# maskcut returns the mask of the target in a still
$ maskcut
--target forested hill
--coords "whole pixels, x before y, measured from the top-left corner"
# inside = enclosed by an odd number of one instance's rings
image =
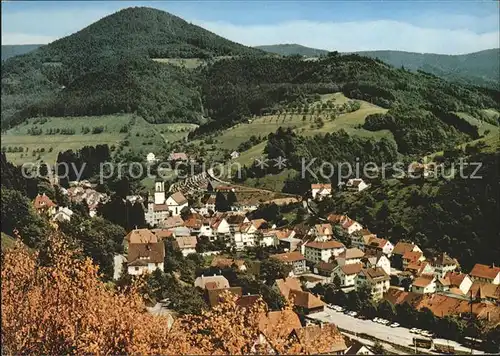
[[[219,56],[264,55],[262,51],[232,42],[163,11],[143,7],[125,9],[104,18],[74,34],[56,41],[24,55],[14,57],[2,62],[2,127],[18,123],[27,117],[35,115],[76,116],[88,114],[107,114],[117,112],[137,112],[151,122],[185,121],[196,122],[200,119],[200,98],[190,74],[184,73],[177,67],[152,62],[149,58],[209,58]]]
[[[330,51],[308,47],[297,44],[278,44],[276,45],[264,45],[254,47],[260,49],[264,51],[281,55],[286,56],[295,55],[299,55],[309,57],[313,57],[325,55]]]
[[[274,58],[270,57],[260,57],[238,58],[217,62],[205,70],[202,90],[205,109],[213,121],[192,132],[191,136],[227,127],[246,117],[278,112],[283,102],[291,102],[300,115],[306,104],[309,96],[316,93],[323,94],[342,91],[348,98],[364,100],[388,109],[388,114],[369,117],[365,129],[373,131],[387,129],[392,132],[402,153],[420,153],[433,151],[478,137],[477,130],[453,113],[466,112],[481,120],[489,120],[495,125],[495,120],[485,116],[481,109],[498,108],[499,92],[458,85],[425,73],[414,73],[407,70],[390,66],[378,60],[353,54],[349,55],[334,54],[315,61],[305,61],[295,56]]]
[[[2,61],[12,57],[24,54],[32,51],[42,46],[44,46],[40,44],[29,44],[25,45],[2,45],[1,48],[1,59]]]
[[[428,53],[419,53],[389,50],[367,51],[354,52],[360,55],[379,59],[398,68],[403,67],[414,71],[421,70],[436,75],[445,79],[466,84],[478,85],[493,88],[499,88],[500,68],[500,49],[496,48],[462,55],[447,55]],[[286,56],[295,55],[299,55],[309,57],[315,57],[327,55],[328,51],[326,50],[311,48],[296,44],[279,44],[275,45],[257,46],[256,48],[269,52]]]
[[[496,48],[462,55],[446,55],[427,53],[417,53],[397,51],[374,51],[358,52],[358,54],[379,59],[396,67],[404,67],[411,70],[422,70],[449,80],[495,88],[499,88],[500,68],[500,49]]]

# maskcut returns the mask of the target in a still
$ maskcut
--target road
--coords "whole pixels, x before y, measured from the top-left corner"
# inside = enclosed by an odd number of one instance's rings
[[[323,312],[316,313],[308,315],[309,318],[324,322],[336,324],[340,328],[348,330],[354,333],[363,333],[384,341],[408,347],[413,347],[413,339],[416,335],[409,332],[409,329],[402,327],[398,327],[394,328],[376,323],[370,320],[361,320],[336,311],[327,307]],[[452,346],[458,351],[470,353],[470,348],[467,348],[454,341],[441,339],[434,340]],[[475,350],[474,349],[473,354],[484,354],[484,352]]]

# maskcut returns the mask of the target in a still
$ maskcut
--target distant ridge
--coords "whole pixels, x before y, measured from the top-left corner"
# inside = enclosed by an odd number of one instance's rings
[[[40,44],[26,44],[24,45],[2,45],[1,48],[1,59],[2,61],[12,57],[28,53],[44,45]]]
[[[500,76],[499,60],[500,58],[500,49],[496,48],[467,54],[457,55],[449,55],[426,53],[420,53],[386,50],[353,52],[361,55],[379,59],[398,68],[403,67],[412,71],[421,70],[438,76],[448,80],[469,84],[478,85],[498,89],[499,85],[498,81]],[[297,44],[278,44],[255,47],[265,51],[286,56],[293,55],[298,55],[310,57],[315,57],[327,54],[330,51],[307,47]]]

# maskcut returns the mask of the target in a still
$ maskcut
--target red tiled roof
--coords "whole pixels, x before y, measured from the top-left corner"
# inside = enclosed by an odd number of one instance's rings
[[[358,274],[363,268],[363,264],[359,263],[354,263],[356,264],[347,264],[341,267],[341,269],[345,275],[349,275]]]
[[[39,194],[35,197],[34,202],[34,208],[38,210],[40,209],[44,209],[57,206],[56,205],[45,193],[41,195]]]
[[[331,241],[326,241],[322,242],[314,241],[309,242],[304,246],[318,249],[337,249],[345,247],[341,242],[334,240],[329,240]]]
[[[416,245],[412,243],[404,242],[400,242],[402,241],[398,242],[397,242],[394,248],[393,253],[394,254],[400,255],[404,255],[407,252],[412,252]]]
[[[496,277],[500,272],[500,267],[484,265],[485,264],[476,264],[470,273],[471,276],[479,278],[493,279],[497,278]]]
[[[409,251],[405,253],[404,252],[403,259],[407,261],[415,263],[419,261],[419,259],[424,255],[420,252],[415,252]]]
[[[300,252],[296,251],[292,252],[285,253],[272,255],[269,257],[279,260],[283,262],[293,262],[305,260],[305,258]]]
[[[129,244],[142,243],[157,243],[158,241],[158,236],[150,230],[148,229],[133,229],[135,230],[131,230],[125,237],[125,239]]]
[[[293,330],[299,342],[305,349],[305,354],[332,354],[345,351],[347,348],[344,337],[334,324],[324,324],[320,325],[311,325]]]
[[[289,298],[293,300],[293,304],[302,308],[311,309],[323,307],[326,304],[317,297],[311,293],[298,290],[291,290],[289,294]]]
[[[361,258],[365,256],[364,252],[357,248],[351,248],[347,249],[338,256],[347,259],[352,259]]]
[[[432,275],[421,275],[421,276],[415,279],[412,284],[415,286],[422,288],[424,288],[431,284],[434,279],[434,276]]]
[[[331,184],[311,184],[311,189],[331,189]]]

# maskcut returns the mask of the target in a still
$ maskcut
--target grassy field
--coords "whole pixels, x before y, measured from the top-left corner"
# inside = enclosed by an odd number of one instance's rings
[[[184,68],[189,69],[193,69],[206,64],[206,62],[204,59],[196,58],[154,58],[153,61],[160,63],[166,63],[178,66]]]
[[[280,127],[286,128],[291,127],[298,133],[302,135],[313,135],[336,131],[343,129],[351,134],[366,137],[372,137],[376,138],[392,136],[388,130],[373,132],[356,127],[363,124],[366,117],[370,114],[387,112],[387,110],[360,100],[361,108],[353,112],[339,115],[336,119],[330,121],[327,112],[318,115],[324,120],[324,127],[318,128],[314,121],[317,115],[307,114],[304,121],[304,114],[294,114],[268,115],[255,118],[248,123],[240,123],[224,131],[220,136],[216,137],[218,147],[222,149],[236,149],[238,145],[247,140],[252,135],[264,137],[274,132]],[[330,94],[322,95],[320,101],[310,105],[311,108],[318,104],[333,99],[336,104],[344,104],[350,100],[341,93]]]
[[[150,152],[158,153],[165,147],[166,143],[182,140],[197,126],[193,124],[150,124],[143,119],[132,114],[117,114],[117,115],[82,117],[58,117],[34,118],[5,132],[2,136],[1,146],[6,153],[9,160],[17,164],[22,164],[22,162],[43,160],[45,162],[52,163],[56,161],[58,152],[70,149],[77,150],[87,145],[94,146],[98,144],[106,144],[117,147],[124,141],[128,142],[123,151],[133,151],[144,155]],[[92,134],[92,130],[97,127],[102,127],[104,132]],[[70,131],[74,134],[61,134]],[[40,134],[32,135],[37,130]],[[55,134],[48,134],[55,131]]]
[[[481,142],[485,144],[484,148],[481,149],[482,152],[494,152],[500,150],[500,127],[496,126],[484,121],[477,119],[466,113],[458,112],[456,114],[461,117],[465,119],[470,123],[478,127],[479,134],[484,136],[480,138],[457,146],[458,148],[464,149],[468,145],[474,145]],[[443,154],[443,151],[439,151],[428,155],[423,158],[425,162],[432,161],[435,157]],[[483,110],[493,117],[497,117],[498,114],[499,113],[492,109],[490,110]]]

